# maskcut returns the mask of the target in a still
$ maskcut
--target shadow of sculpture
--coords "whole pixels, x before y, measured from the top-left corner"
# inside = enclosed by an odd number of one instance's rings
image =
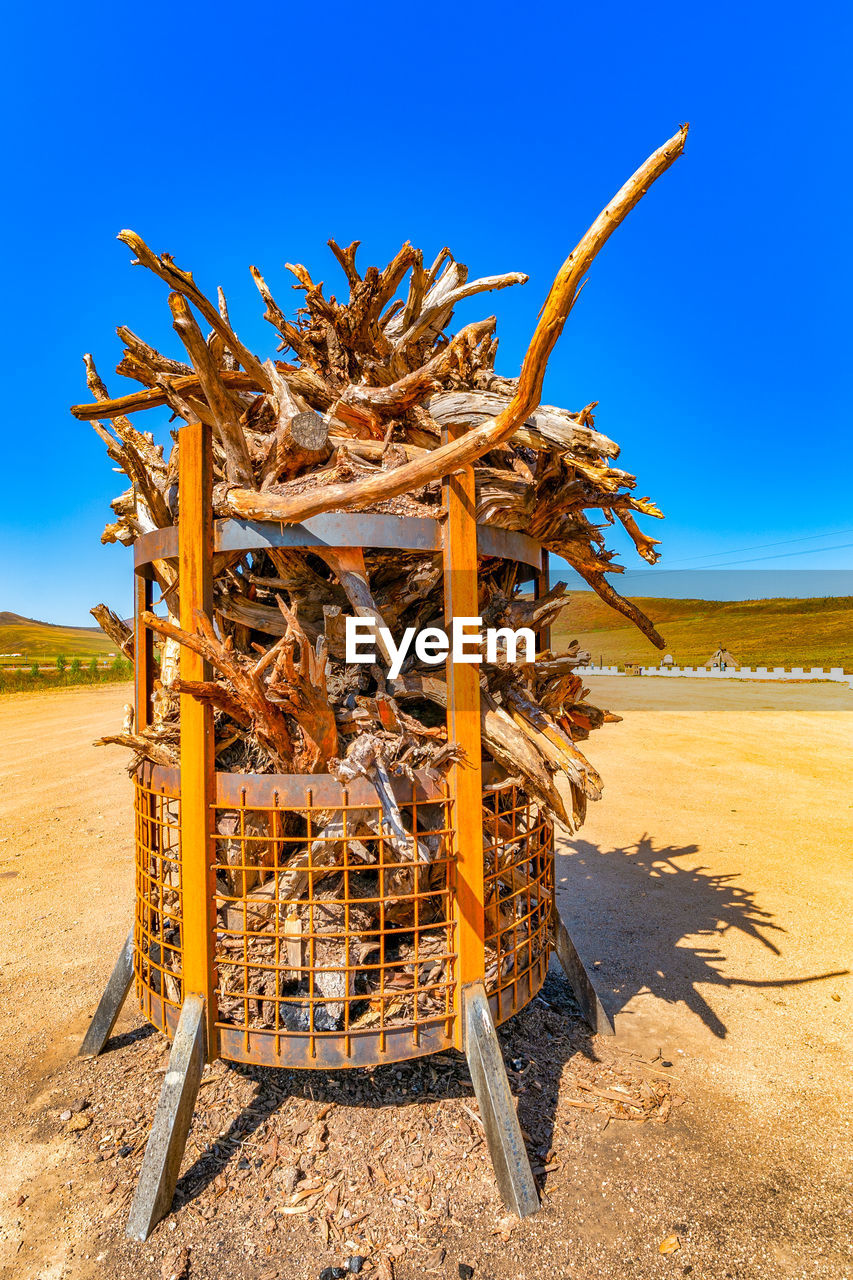
[[[658,846],[645,834],[634,846],[606,849],[580,839],[564,846],[557,859],[557,899],[565,921],[609,1011],[615,1013],[643,991],[670,1003],[683,1002],[716,1035],[724,1038],[728,1029],[700,991],[708,986],[778,988],[822,981],[848,971],[760,980],[726,974],[726,938],[738,933],[779,958],[785,932],[736,874],[713,873],[706,867],[683,864],[700,852],[697,845]],[[222,1133],[203,1136],[203,1148],[178,1183],[174,1206],[194,1199],[229,1166],[261,1174],[265,1157],[256,1136],[284,1103],[302,1099],[374,1111],[378,1122],[380,1110],[459,1098],[464,1112],[444,1134],[447,1142],[461,1141],[458,1157],[463,1159],[481,1144],[470,1077],[463,1055],[453,1050],[433,1057],[374,1068],[338,1072],[280,1069],[228,1064],[226,1078],[246,1077],[254,1083],[253,1096]],[[566,979],[553,963],[540,995],[499,1030],[502,1051],[534,1171],[541,1186],[547,1183],[546,1162],[553,1143],[561,1080],[567,1065],[580,1056],[597,1062],[602,1045],[582,1020]],[[467,1114],[471,1136],[464,1137]]]
[[[603,1005],[613,1015],[637,995],[646,991],[669,1003],[684,1003],[717,1037],[724,1038],[728,1029],[699,988],[706,987],[786,988],[842,976],[847,970],[764,979],[733,976],[726,971],[726,939],[739,932],[775,956],[781,956],[781,936],[786,932],[758,902],[756,892],[743,885],[739,875],[714,873],[704,866],[684,865],[683,859],[693,860],[700,848],[696,845],[658,847],[646,833],[634,845],[607,849],[585,840],[567,841],[557,858],[557,902],[587,966],[600,965],[600,979],[593,969]]]

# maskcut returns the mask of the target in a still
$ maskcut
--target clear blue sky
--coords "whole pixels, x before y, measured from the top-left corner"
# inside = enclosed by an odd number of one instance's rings
[[[384,263],[406,238],[431,255],[446,243],[474,274],[523,269],[531,282],[456,312],[460,321],[498,312],[501,372],[514,375],[553,273],[600,208],[646,155],[689,119],[688,151],[643,201],[601,254],[551,362],[544,398],[572,408],[599,399],[598,426],[623,444],[622,461],[669,517],[655,532],[672,567],[744,560],[755,545],[807,553],[760,568],[845,568],[853,564],[850,427],[850,207],[849,8],[839,5],[461,5],[187,5],[14,6],[5,17],[3,263],[3,461],[0,510],[0,608],[62,622],[86,622],[88,606],[103,598],[122,612],[130,609],[130,553],[98,544],[110,500],[122,487],[91,428],[69,417],[68,405],[87,398],[81,354],[90,349],[114,394],[130,388],[112,372],[120,353],[114,326],[124,323],[162,349],[175,350],[164,285],[135,267],[115,234],[133,227],[158,251],[168,250],[209,292],[222,283],[242,338],[266,357],[275,346],[247,268],[256,263],[284,306],[295,300],[283,262],[303,261],[315,276],[339,284],[325,239],[362,239],[361,263]]]

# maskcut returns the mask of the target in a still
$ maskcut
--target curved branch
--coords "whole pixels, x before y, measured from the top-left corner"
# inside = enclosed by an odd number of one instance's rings
[[[297,523],[322,512],[351,510],[422,487],[475,462],[482,455],[508,439],[539,405],[547,362],[575,300],[583,278],[600,249],[657,178],[661,176],[683,152],[688,126],[684,126],[642,164],[597,218],[564,263],[551,288],[526,355],[515,392],[507,407],[496,417],[431,452],[428,457],[356,482],[332,485],[303,494],[289,496],[261,495],[249,489],[230,489],[227,501],[233,513],[241,517]]]
[[[493,333],[496,325],[496,316],[469,324],[453,337],[446,347],[425,364],[389,385],[376,387],[364,384],[349,384],[332,412],[333,416],[341,406],[356,405],[383,417],[394,416],[404,412],[441,387],[441,380],[451,368],[456,357],[469,346],[476,345],[485,335]]]
[[[94,403],[72,405],[70,411],[78,420],[87,421],[95,419],[112,418],[138,411],[162,407],[168,403],[168,397],[162,387],[158,386],[130,393],[124,396]],[[219,376],[227,388],[236,391],[268,391],[269,377],[265,374],[263,385],[253,374],[240,371],[235,372],[224,370],[219,370]],[[178,393],[192,393],[198,391],[201,385],[197,374],[193,373],[176,377],[166,374],[160,375],[169,378],[171,389]]]
[[[173,315],[173,326],[187,349],[201,388],[213,416],[218,436],[225,454],[226,474],[240,483],[252,485],[253,481],[252,466],[246,440],[236,412],[211,351],[184,297],[176,291],[169,295],[169,305]]]
[[[137,233],[127,229],[121,231],[117,238],[131,248],[140,264],[145,266],[169,285],[171,289],[183,295],[194,305],[221,338],[228,349],[248,373],[254,376],[265,391],[270,390],[267,375],[258,359],[243,345],[219,311],[195,284],[191,273],[178,268],[168,254],[158,255],[151,250]]]
[[[457,287],[431,305],[426,305],[404,330],[400,337],[395,340],[395,346],[404,347],[420,338],[439,318],[451,314],[456,305],[461,301],[484,292],[499,290],[517,284],[526,284],[529,278],[526,274],[515,272],[469,281]],[[424,301],[429,304],[429,296]],[[402,322],[405,324],[405,313]]]
[[[604,571],[593,570],[570,559],[573,568],[603,600],[615,610],[633,622],[642,633],[660,650],[666,648],[666,641],[659,633],[652,622],[633,601],[620,595],[604,575]]]
[[[352,300],[352,293],[361,282],[362,278],[356,267],[355,261],[356,253],[362,242],[354,240],[347,248],[341,248],[333,239],[329,239],[327,243],[344,271],[350,287]]]

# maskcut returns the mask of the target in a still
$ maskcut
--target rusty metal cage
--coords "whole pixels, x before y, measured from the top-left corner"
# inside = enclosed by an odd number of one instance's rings
[[[425,769],[389,780],[403,826],[391,830],[382,798],[366,776],[343,785],[329,774],[293,775],[217,772],[213,710],[184,691],[180,695],[180,767],[144,763],[134,778],[136,885],[134,923],[80,1052],[99,1053],[132,984],[146,1019],[174,1039],[170,1059],[128,1226],[129,1235],[143,1240],[169,1207],[204,1061],[218,1057],[270,1067],[345,1068],[401,1061],[453,1047],[466,1053],[501,1193],[507,1206],[524,1217],[539,1205],[494,1029],[537,994],[555,948],[588,1020],[612,1031],[554,906],[554,832],[547,811],[497,766],[482,759],[480,683],[476,666],[446,661],[447,738],[460,747],[445,776]],[[212,518],[211,429],[198,421],[180,430],[179,526],[144,534],[135,543],[135,692],[137,732],[152,722],[155,667],[153,634],[145,619],[153,605],[153,582],[165,562],[179,585],[180,627],[193,632],[199,612],[213,613],[213,556],[279,548],[387,548],[439,554],[443,561],[445,622],[478,616],[478,567],[484,557],[512,562],[517,582],[532,581],[537,596],[547,591],[547,552],[526,535],[476,524],[474,472],[469,467],[443,481],[443,520],[360,513],[317,516],[297,526]],[[201,656],[184,646],[179,665],[185,686],[212,676]]]
[[[413,838],[407,845],[386,828],[378,795],[365,777],[344,788],[332,776],[216,773],[211,710],[181,694],[180,769],[146,764],[135,778],[136,890],[133,967],[140,1007],[151,1023],[173,1036],[187,992],[205,1000],[207,1055],[269,1065],[341,1067],[395,1061],[462,1044],[461,1003],[465,985],[483,982],[497,1023],[526,1005],[542,984],[548,963],[553,895],[553,834],[546,814],[495,766],[482,762],[479,682],[475,667],[447,662],[448,736],[462,747],[463,759],[442,782],[424,774],[394,780],[396,798]],[[199,422],[181,429],[179,526],[143,535],[136,543],[136,725],[141,729],[151,721],[155,666],[151,629],[143,622],[153,600],[154,564],[170,561],[178,570],[181,624],[193,631],[198,610],[211,613],[214,554],[284,548],[373,546],[442,554],[447,618],[477,616],[477,569],[482,556],[513,562],[538,590],[547,590],[546,553],[523,534],[476,525],[471,470],[445,481],[446,520],[358,514],[317,517],[298,526],[212,519],[210,432]],[[180,670],[185,681],[209,678],[200,656],[184,648]]]
[[[291,1067],[361,1066],[402,1060],[453,1046],[458,973],[454,901],[456,888],[455,831],[449,787],[424,778],[396,783],[396,800],[417,838],[409,851],[385,827],[382,810],[369,783],[343,788],[329,777],[220,776],[212,820],[212,857],[216,880],[215,975],[216,1027],[220,1055],[233,1060]],[[547,971],[553,878],[552,827],[538,807],[510,780],[490,783],[483,792],[485,985],[496,1023],[521,1009],[539,989]],[[178,771],[148,766],[135,781],[136,839],[136,904],[134,966],[137,994],[146,1019],[171,1036],[177,1027],[183,992],[183,917],[180,848],[180,801]],[[428,861],[418,858],[418,844],[428,843]]]

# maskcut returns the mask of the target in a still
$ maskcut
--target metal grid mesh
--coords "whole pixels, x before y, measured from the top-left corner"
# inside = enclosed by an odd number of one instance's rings
[[[381,1052],[388,1026],[409,1028],[415,1043],[424,1028],[442,1023],[449,1035],[453,1011],[454,970],[451,833],[448,798],[420,802],[414,797],[400,808],[408,828],[418,833],[416,841],[400,841],[388,830],[379,805],[351,804],[344,790],[340,809],[317,808],[308,792],[304,809],[269,807],[216,807],[214,840],[217,889],[216,963],[219,1025],[240,1029],[248,1052],[251,1031],[266,1030],[278,1041],[296,1033],[309,1036],[308,1053],[314,1057],[317,1037],[342,1036],[345,1056],[358,1056],[354,1034],[369,1028],[379,1034]]]
[[[137,777],[134,788],[136,893],[135,897],[134,970],[141,1009],[149,1020],[162,1028],[175,1025],[182,1000],[182,980],[181,923],[182,919],[179,800],[161,790],[154,789]]]
[[[303,805],[281,805],[271,781],[268,804],[229,789],[229,803],[217,803],[212,814],[212,855],[216,878],[215,953],[217,1018],[221,1055],[249,1062],[291,1065],[357,1065],[401,1059],[448,1046],[453,1040],[458,978],[454,920],[455,865],[452,804],[446,791],[424,800],[413,787],[407,801],[398,796],[405,827],[417,836],[403,843],[387,827],[379,803],[353,803],[344,789],[337,807],[316,804],[308,788]],[[518,1012],[537,991],[547,973],[553,881],[553,830],[540,808],[511,781],[487,787],[483,793],[486,985],[497,1023]],[[172,1033],[181,1003],[181,870],[177,787],[156,787],[137,779],[135,785],[136,837],[136,918],[134,964],[141,1009],[150,1022]]]
[[[553,895],[553,827],[540,807],[513,783],[504,783],[484,792],[484,886],[486,962],[485,990],[497,1002],[496,1023],[505,1020],[530,1000],[545,979],[550,951],[550,930]]]

